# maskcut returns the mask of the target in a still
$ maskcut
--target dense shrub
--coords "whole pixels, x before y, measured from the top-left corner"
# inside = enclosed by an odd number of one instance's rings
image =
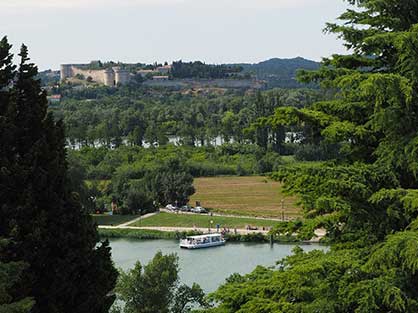
[[[339,147],[335,145],[330,145],[323,143],[319,145],[310,144],[300,145],[295,149],[295,159],[299,161],[320,161],[334,159],[342,157],[339,152]]]
[[[155,211],[155,208],[153,204],[153,198],[151,194],[149,192],[142,190],[131,188],[128,193],[125,202],[125,206],[128,210],[129,212],[136,213],[140,212],[142,214],[150,213]]]

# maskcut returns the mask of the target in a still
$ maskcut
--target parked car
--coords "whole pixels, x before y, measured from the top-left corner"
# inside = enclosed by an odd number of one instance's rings
[[[190,207],[191,206],[185,205],[181,207],[180,210],[180,211],[185,212],[189,212],[193,209]]]
[[[198,213],[208,213],[208,211],[202,207],[198,206],[196,207],[192,209],[191,208],[191,212]]]
[[[166,207],[167,210],[173,211],[177,211],[179,208],[175,206],[171,205],[173,204],[168,204]]]

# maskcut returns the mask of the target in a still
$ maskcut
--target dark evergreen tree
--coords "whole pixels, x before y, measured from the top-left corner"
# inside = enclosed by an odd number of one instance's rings
[[[13,290],[11,294],[32,297],[36,301],[32,312],[107,312],[114,300],[109,294],[115,285],[117,273],[111,260],[110,249],[107,242],[99,244],[98,234],[89,216],[80,205],[78,194],[72,192],[67,186],[67,170],[64,129],[61,121],[55,122],[51,114],[47,112],[47,102],[45,93],[41,90],[39,81],[35,79],[37,72],[36,65],[29,63],[27,48],[23,44],[19,55],[21,60],[17,73],[13,71],[10,55],[10,46],[4,38],[0,47],[0,80],[1,102],[0,131],[2,142],[0,153],[1,166],[0,177],[0,237],[11,238],[12,242],[1,255],[1,261],[6,262],[22,261],[29,266],[23,273],[24,284]]]
[[[28,266],[22,262],[7,262],[7,263],[0,261],[0,313],[29,313],[32,308],[34,303],[33,299],[15,294],[13,294],[13,289],[19,284],[23,284],[22,277],[22,273]],[[0,254],[11,243],[7,240],[0,238]]]

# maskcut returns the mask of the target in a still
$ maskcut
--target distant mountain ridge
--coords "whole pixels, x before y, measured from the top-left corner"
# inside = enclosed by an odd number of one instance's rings
[[[286,59],[274,58],[254,64],[233,64],[236,65],[242,66],[244,73],[250,73],[255,75],[257,79],[267,81],[267,88],[290,88],[313,87],[298,83],[296,80],[296,73],[298,69],[312,70],[316,70],[320,67],[320,63],[300,57]]]

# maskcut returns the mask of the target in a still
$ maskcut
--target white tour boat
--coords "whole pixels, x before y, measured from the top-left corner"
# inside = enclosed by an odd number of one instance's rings
[[[190,236],[180,240],[180,248],[193,249],[205,248],[224,245],[225,244],[225,240],[221,234],[216,233],[214,234],[210,234],[195,236]]]

